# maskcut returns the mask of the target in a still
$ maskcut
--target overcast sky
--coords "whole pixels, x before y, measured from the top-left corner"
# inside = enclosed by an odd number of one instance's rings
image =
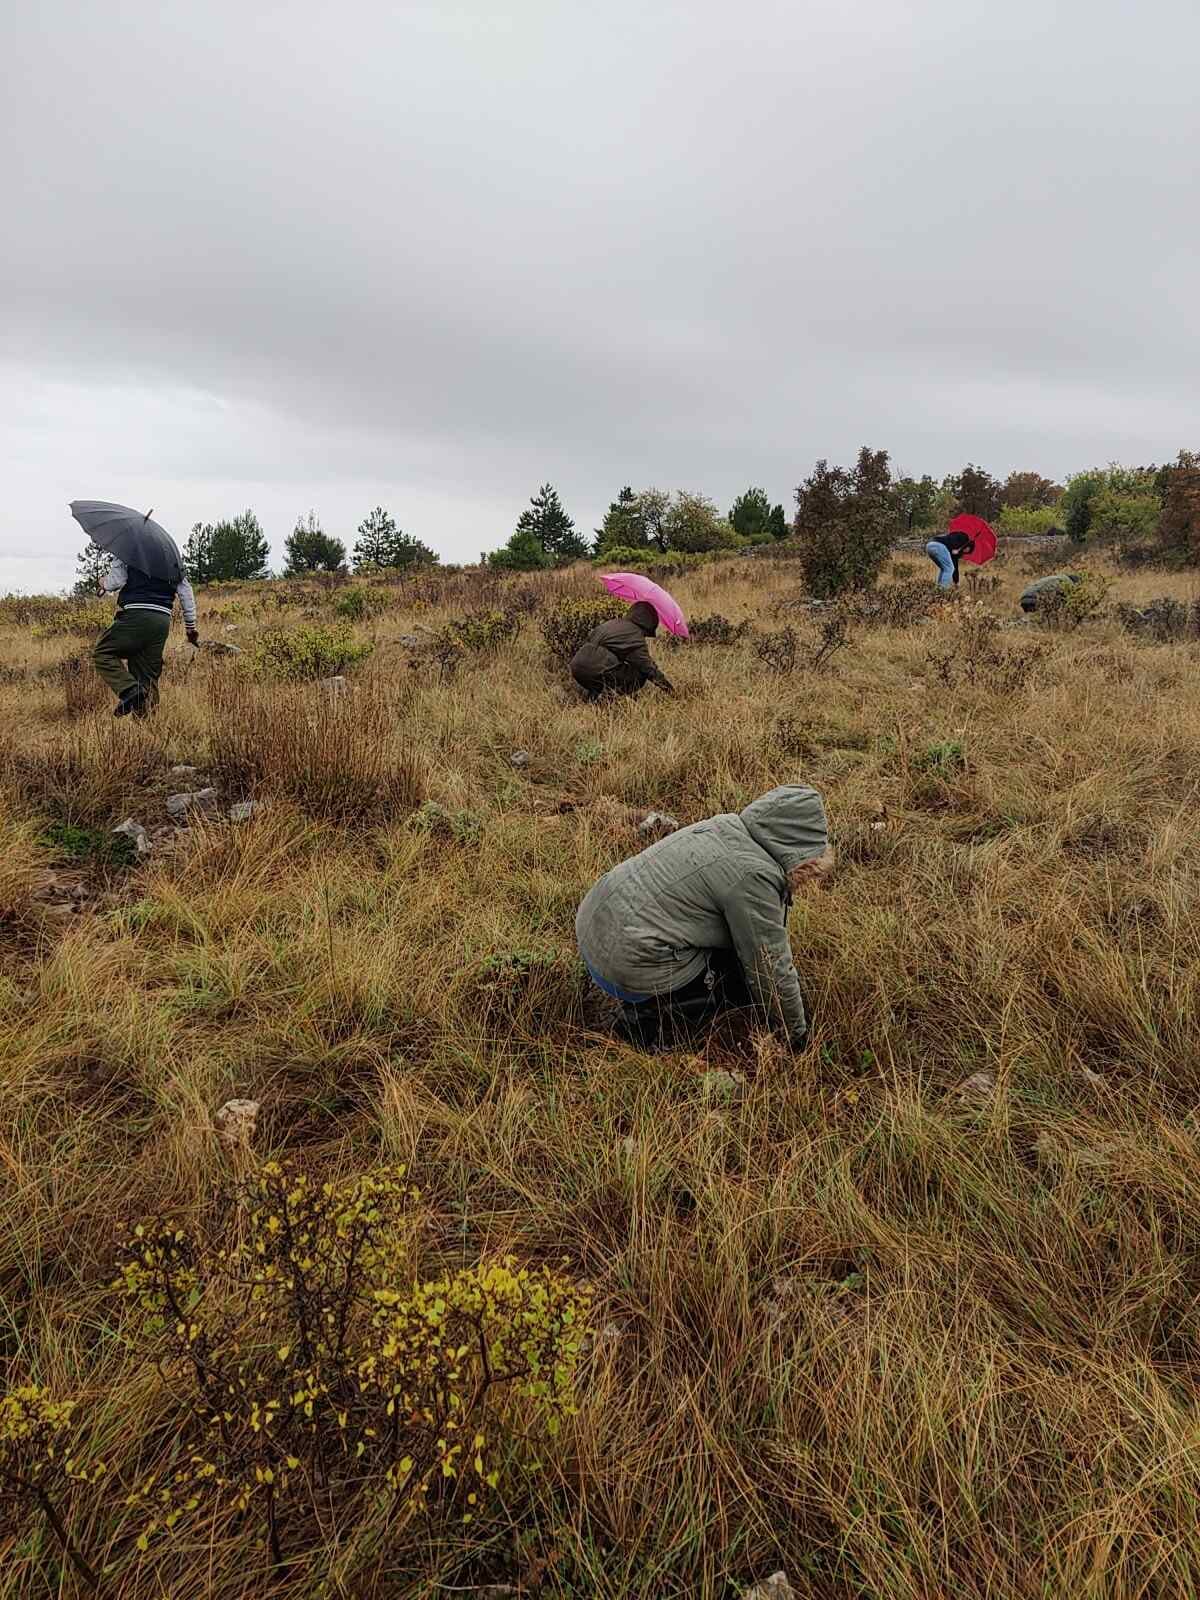
[[[0,589],[66,585],[82,541],[66,502],[89,496],[149,507],[182,541],[192,523],[255,508],[278,554],[297,517],[311,508],[344,540],[376,502],[451,560],[502,544],[530,493],[547,477],[588,530],[623,484],[698,488],[727,506],[751,482],[785,503],[818,456],[844,461],[864,442],[890,450],[898,468],[941,475],[972,459],[999,473],[1025,466],[1058,476],[1105,459],[1159,460],[1200,444],[1200,94],[1200,5],[1190,0],[609,0],[0,0]]]

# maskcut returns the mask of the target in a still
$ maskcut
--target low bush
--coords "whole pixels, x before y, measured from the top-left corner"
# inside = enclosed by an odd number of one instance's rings
[[[98,637],[112,625],[114,614],[113,604],[99,599],[89,600],[72,599],[46,603],[33,614],[39,618],[32,623],[31,632],[35,638],[48,638],[64,636],[87,638]]]
[[[1077,583],[1060,585],[1039,595],[1036,614],[1037,620],[1045,627],[1062,632],[1074,631],[1085,622],[1098,617],[1103,611],[1112,587],[1112,580],[1099,573],[1084,572]]]
[[[802,667],[815,671],[821,671],[838,652],[847,646],[850,640],[848,615],[843,608],[838,607],[817,613],[811,627],[803,632],[789,625],[764,635],[755,642],[755,651],[759,659],[771,672],[786,675]]]
[[[1021,646],[1007,647],[1001,642],[999,619],[979,605],[959,608],[955,613],[951,640],[942,642],[941,648],[926,652],[925,664],[940,683],[951,689],[961,684],[982,688],[1003,695],[1013,695],[1026,687],[1046,659],[1049,647],[1044,643],[1024,641]]]
[[[1001,534],[1023,536],[1065,534],[1065,530],[1062,526],[1062,514],[1057,507],[1003,506],[998,514],[995,523],[996,531]]]
[[[866,627],[906,627],[920,619],[931,615],[947,602],[948,596],[931,582],[906,577],[903,582],[860,592],[848,598],[845,604],[854,623]]]
[[[569,662],[594,629],[605,621],[626,615],[630,604],[609,594],[592,599],[569,599],[559,602],[544,613],[540,620],[541,631],[553,659],[559,663]]]
[[[523,627],[523,612],[505,609],[487,609],[476,611],[443,626],[433,637],[427,650],[414,657],[410,664],[415,671],[422,672],[433,666],[442,682],[451,679],[467,656],[493,653],[503,645],[515,642]]]
[[[377,589],[359,585],[352,585],[342,589],[334,603],[333,610],[340,617],[350,622],[361,622],[388,609],[392,602],[387,595]],[[339,575],[329,575],[335,578]]]
[[[117,868],[126,868],[137,861],[137,851],[133,839],[109,829],[86,827],[74,823],[52,823],[45,831],[40,842],[58,857],[73,863],[90,863]]]
[[[290,630],[279,628],[268,630],[256,642],[249,656],[252,671],[263,677],[292,682],[310,681],[335,676],[370,655],[373,647],[369,642],[357,640],[348,621],[334,625],[313,624]]]
[[[751,626],[748,620],[744,620],[736,625],[718,613],[710,616],[696,618],[689,623],[689,642],[698,645],[727,647],[737,644],[751,632]]]
[[[1186,602],[1162,595],[1141,608],[1123,602],[1115,608],[1115,615],[1124,631],[1145,642],[1162,643],[1177,642],[1200,638],[1200,601]]]
[[[573,1413],[574,1378],[588,1324],[590,1293],[551,1267],[524,1268],[510,1258],[450,1269],[423,1282],[411,1265],[418,1195],[398,1169],[323,1183],[292,1166],[269,1163],[228,1185],[216,1209],[224,1224],[200,1229],[167,1214],[138,1225],[123,1248],[117,1288],[125,1303],[126,1336],[188,1401],[189,1414],[161,1470],[141,1479],[126,1502],[142,1523],[136,1548],[150,1558],[202,1517],[248,1518],[262,1530],[265,1573],[320,1553],[331,1499],[343,1519],[383,1509],[392,1536],[419,1515],[470,1525],[500,1483],[502,1462],[515,1437],[557,1432],[560,1419]]]

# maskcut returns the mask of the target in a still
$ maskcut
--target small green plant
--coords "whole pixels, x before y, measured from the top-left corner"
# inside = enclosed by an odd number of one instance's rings
[[[602,623],[625,615],[629,608],[627,603],[609,595],[592,599],[565,599],[548,609],[541,619],[541,631],[554,662],[564,664],[570,661],[592,632]]]
[[[482,831],[481,819],[474,813],[465,809],[451,811],[435,802],[427,802],[414,814],[413,823],[417,830],[452,840],[460,844],[473,844],[479,841]]]
[[[574,752],[576,761],[582,765],[592,765],[603,759],[604,753],[604,746],[600,741],[592,738],[580,741],[576,746]]]
[[[92,863],[117,868],[127,868],[137,861],[137,851],[133,840],[127,836],[100,828],[95,828],[64,822],[56,822],[47,827],[42,836],[43,844],[68,860],[78,863]]]
[[[78,1454],[75,1401],[54,1401],[40,1386],[25,1386],[0,1395],[0,1512],[8,1500],[16,1513],[31,1509],[40,1512],[75,1571],[90,1590],[99,1592],[99,1578],[70,1535],[64,1516],[64,1503],[76,1483],[96,1483],[106,1474],[103,1462],[83,1463]],[[6,1521],[6,1526],[13,1532],[13,1522]]]
[[[916,764],[921,770],[939,776],[949,776],[966,768],[966,758],[963,743],[958,740],[947,740],[930,744],[919,757]]]
[[[309,681],[334,676],[369,656],[373,648],[370,642],[356,640],[349,621],[333,625],[309,624],[290,631],[279,628],[268,630],[256,642],[250,658],[252,669],[260,676],[287,681]]]

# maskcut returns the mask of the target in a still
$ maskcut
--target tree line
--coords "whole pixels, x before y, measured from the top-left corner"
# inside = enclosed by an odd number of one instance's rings
[[[509,541],[479,559],[496,570],[535,571],[593,557],[614,563],[655,552],[694,554],[739,550],[799,537],[823,551],[821,559],[833,566],[875,564],[876,554],[905,536],[941,529],[958,512],[970,512],[992,522],[1002,534],[1066,533],[1075,542],[1108,537],[1133,559],[1151,559],[1158,548],[1173,559],[1200,563],[1200,452],[1180,451],[1174,463],[1129,468],[1115,463],[1071,475],[1063,485],[1032,470],[1013,471],[1001,480],[973,462],[940,480],[894,473],[888,453],[864,446],[853,466],[839,468],[822,459],[795,492],[796,509],[791,517],[758,485],[743,490],[723,516],[713,499],[694,491],[622,487],[591,537],[580,531],[551,482],[543,483],[519,517]],[[343,571],[404,571],[438,564],[439,556],[378,505],[360,524],[350,557],[343,541],[324,532],[313,510],[299,519],[285,543],[284,576]],[[252,509],[232,519],[194,525],[183,552],[186,570],[198,585],[269,577],[269,541]],[[77,592],[93,592],[107,560],[91,546],[79,555]]]

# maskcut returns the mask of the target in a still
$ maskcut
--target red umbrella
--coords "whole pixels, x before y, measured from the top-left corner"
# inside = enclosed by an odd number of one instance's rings
[[[974,541],[975,548],[972,552],[964,555],[962,559],[975,565],[982,566],[995,557],[997,546],[996,536],[990,525],[980,517],[964,513],[955,517],[948,525],[948,531],[964,533]]]

